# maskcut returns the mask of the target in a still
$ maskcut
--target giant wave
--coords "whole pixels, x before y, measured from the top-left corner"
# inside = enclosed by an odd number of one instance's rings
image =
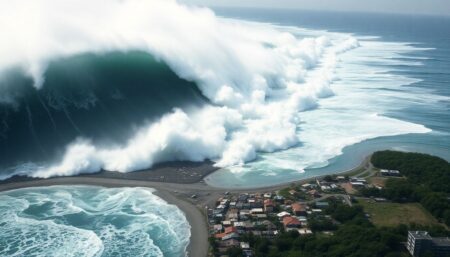
[[[383,124],[383,128],[356,126],[356,131],[340,130],[336,125],[352,117],[321,116],[321,122],[308,121],[305,125],[305,119],[315,115],[313,109],[319,107],[323,98],[335,99],[331,85],[339,79],[336,75],[341,63],[340,56],[362,45],[355,37],[349,34],[315,31],[221,18],[208,9],[184,6],[175,1],[149,0],[108,1],[96,0],[87,4],[76,1],[57,2],[45,0],[25,4],[21,1],[0,3],[0,30],[7,32],[8,41],[0,47],[0,69],[4,70],[0,84],[2,110],[10,108],[2,120],[2,135],[8,140],[10,133],[29,133],[39,147],[45,148],[52,139],[40,137],[47,132],[36,133],[36,123],[47,117],[47,127],[55,126],[53,115],[55,106],[74,132],[69,134],[64,130],[64,143],[55,143],[46,163],[25,163],[26,158],[2,177],[5,178],[17,174],[39,177],[45,177],[94,172],[104,169],[125,172],[151,167],[155,163],[174,160],[201,161],[207,159],[214,160],[219,167],[239,166],[256,159],[261,152],[274,152],[305,144],[323,146],[322,142],[338,140],[333,146],[325,145],[325,149],[298,153],[310,157],[309,161],[279,164],[297,170],[315,164],[338,153],[342,147],[373,137],[409,133],[422,133],[430,131],[423,126],[384,117],[375,113],[363,113],[369,124]],[[80,56],[91,55],[93,66],[98,67],[98,60],[117,52],[127,55],[134,50],[147,57],[143,63],[148,68],[136,73],[130,71],[127,63],[121,63],[119,67],[108,67],[106,76],[118,74],[129,74],[120,86],[110,86],[108,79],[99,79],[95,69],[82,69],[82,65],[67,68],[65,80],[51,82],[54,63],[75,62]],[[17,73],[24,74],[35,89],[26,89],[40,108],[39,112],[20,96],[20,88],[14,80],[7,80],[11,67],[19,67]],[[117,102],[118,106],[104,103],[109,98],[119,99],[125,95],[121,90],[128,90],[132,96],[129,101],[138,101],[138,112]],[[41,95],[47,95],[58,86],[62,93],[55,98],[64,105],[43,103]],[[14,139],[6,144],[2,139],[2,152],[18,153],[6,149],[14,145],[32,143]],[[10,120],[17,121],[20,113],[23,121],[13,129]],[[90,110],[80,115],[68,111],[66,103],[75,111]],[[165,64],[179,77],[171,76]],[[135,88],[136,77],[145,79],[138,81],[139,87]],[[125,118],[115,117],[122,112]],[[101,93],[91,88],[102,88]],[[89,128],[78,128],[80,123]],[[193,82],[202,94],[197,93]],[[364,67],[372,65],[368,61]]]

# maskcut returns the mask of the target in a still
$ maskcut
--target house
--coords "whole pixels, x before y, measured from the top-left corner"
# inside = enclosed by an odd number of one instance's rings
[[[234,247],[238,247],[240,246],[240,242],[236,239],[233,238],[231,239],[224,240],[219,243],[219,247],[229,248]]]
[[[318,191],[314,189],[309,191],[308,190],[308,194],[315,198],[322,196],[318,193]]]
[[[345,176],[337,176],[336,179],[341,182],[346,180]]]
[[[222,225],[226,227],[229,226],[231,226],[232,222],[231,224],[231,221],[227,220],[223,221],[222,220]]]
[[[271,198],[272,197],[272,193],[265,193],[264,196],[264,198]]]
[[[224,240],[233,239],[237,239],[239,238],[239,234],[237,233],[233,233],[235,232],[228,234],[227,234],[222,237],[223,242]]]
[[[231,208],[227,213],[226,215],[226,219],[229,220],[237,220],[239,216],[239,210],[236,208]]]
[[[274,205],[272,200],[270,199],[266,199],[264,202],[264,211],[267,213],[273,212]]]
[[[291,195],[294,195],[298,192],[296,190],[292,189],[290,190],[289,191],[290,196]]]
[[[253,215],[260,214],[264,213],[264,212],[263,208],[255,208],[251,209],[250,213]]]
[[[215,233],[220,232],[223,230],[223,226],[220,224],[215,224],[213,227],[213,229]]]
[[[229,227],[226,227],[224,233],[227,234],[233,233],[237,233],[237,228],[233,226]]]
[[[302,226],[301,225],[300,221],[297,218],[290,216],[285,216],[282,221],[284,226],[286,230],[296,229]]]
[[[293,214],[297,216],[305,216],[307,215],[306,210],[306,206],[302,204],[297,202],[298,203],[294,203],[291,205]]]
[[[268,220],[265,220],[260,223],[265,226],[266,226],[266,229],[269,230],[275,230],[277,229],[276,225],[272,223],[272,222]]]
[[[353,188],[361,188],[365,187],[365,184],[362,182],[357,181],[354,181],[350,182],[350,183]]]

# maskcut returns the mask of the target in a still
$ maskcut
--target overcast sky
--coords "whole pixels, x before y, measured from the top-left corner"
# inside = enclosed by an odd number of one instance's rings
[[[450,15],[450,0],[178,0],[181,2],[205,6],[249,7],[280,8],[293,9],[291,8],[311,10],[344,11],[382,12],[416,14]]]

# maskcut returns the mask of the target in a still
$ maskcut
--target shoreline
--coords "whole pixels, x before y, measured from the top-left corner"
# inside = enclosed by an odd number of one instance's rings
[[[125,178],[120,178],[116,176],[107,176],[111,173],[102,173],[103,177],[98,174],[94,175],[82,175],[67,177],[57,177],[45,179],[15,180],[0,183],[0,192],[23,188],[40,187],[59,185],[87,185],[109,187],[144,187],[156,189],[154,194],[161,198],[165,201],[178,207],[184,214],[191,227],[191,236],[186,250],[187,256],[196,257],[207,256],[209,248],[208,235],[208,225],[203,211],[207,208],[213,208],[217,199],[224,194],[227,189],[210,186],[203,181],[203,177],[198,181],[194,183],[175,183]],[[275,191],[284,188],[293,184],[301,183],[326,176],[322,175],[270,186],[233,189],[227,190],[232,193],[246,192],[251,193],[265,191]],[[370,163],[371,154],[365,158],[358,166],[349,170],[331,174],[336,175],[352,174],[361,170],[365,171],[374,167]],[[195,198],[190,197],[196,194]]]

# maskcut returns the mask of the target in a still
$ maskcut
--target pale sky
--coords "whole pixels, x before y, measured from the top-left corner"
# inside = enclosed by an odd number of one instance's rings
[[[197,5],[216,7],[252,7],[297,9],[314,10],[362,12],[404,13],[407,14],[419,14],[442,15],[450,16],[450,0],[178,0],[180,2]]]

